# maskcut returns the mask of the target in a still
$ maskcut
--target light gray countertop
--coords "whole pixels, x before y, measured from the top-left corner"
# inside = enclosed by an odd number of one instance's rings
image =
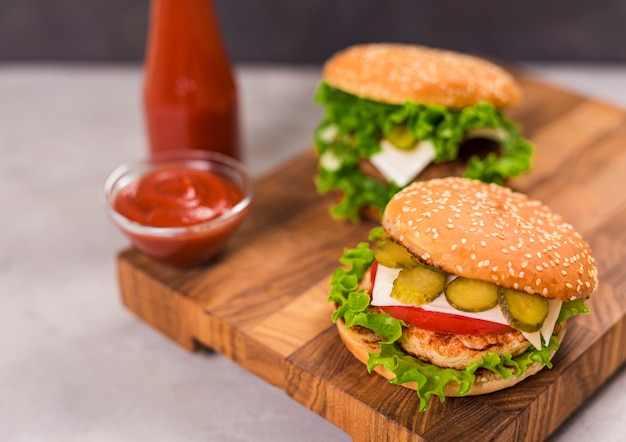
[[[121,163],[144,156],[146,151],[140,102],[141,72],[138,67],[55,65],[0,65],[0,352],[0,441],[176,441],[294,441],[351,440],[346,433],[219,354],[188,353],[131,315],[120,303],[115,270],[115,256],[128,242],[106,219],[99,193],[106,176]],[[319,75],[318,67],[280,67],[244,66],[238,70],[246,163],[257,177],[308,147],[320,113],[311,100]],[[623,368],[558,430],[553,441],[625,440],[626,374]],[[534,74],[553,83],[626,107],[626,66],[527,65]]]

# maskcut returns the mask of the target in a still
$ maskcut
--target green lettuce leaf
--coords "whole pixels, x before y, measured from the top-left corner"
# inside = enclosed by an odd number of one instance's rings
[[[331,288],[328,301],[336,304],[337,308],[332,315],[333,323],[343,317],[347,327],[358,325],[368,328],[383,338],[379,353],[371,353],[367,365],[368,371],[372,372],[377,366],[381,365],[396,375],[389,382],[396,384],[414,382],[418,383],[417,393],[420,403],[420,411],[426,410],[432,396],[437,396],[441,402],[445,401],[444,389],[448,383],[455,382],[460,386],[456,396],[466,395],[475,379],[475,374],[478,369],[487,369],[505,378],[524,375],[529,365],[536,362],[551,369],[550,355],[560,347],[556,338],[552,336],[547,346],[539,350],[531,346],[526,352],[518,356],[490,354],[484,355],[481,361],[476,361],[463,370],[458,370],[438,367],[420,360],[405,353],[399,348],[396,342],[400,337],[405,323],[384,313],[377,313],[369,308],[370,296],[357,286],[374,260],[374,254],[368,243],[363,242],[351,249],[345,249],[340,261],[346,267],[339,267],[334,273],[330,281]],[[561,323],[575,315],[589,311],[582,300],[564,302],[557,322]],[[370,234],[370,240],[374,241],[385,234],[380,228],[373,228]]]
[[[490,154],[483,159],[474,156],[468,161],[465,176],[474,179],[502,184],[507,178],[519,176],[532,168],[533,145],[521,136],[519,128],[490,103],[482,103],[461,109],[451,109],[438,105],[429,105],[407,102],[402,105],[392,105],[358,97],[321,82],[315,96],[315,102],[323,107],[323,118],[314,132],[313,141],[318,156],[331,155],[336,166],[331,168],[320,166],[316,180],[317,189],[322,193],[337,190],[343,194],[342,200],[330,210],[333,217],[355,221],[360,219],[359,212],[362,207],[372,207],[382,211],[390,199],[401,187],[394,183],[381,183],[361,172],[358,166],[359,160],[370,157],[380,151],[380,139],[389,135],[395,126],[404,124],[415,138],[422,140],[429,140],[435,145],[435,163],[451,161],[457,158],[460,145],[470,130],[480,128],[502,129],[505,134],[500,155]],[[327,135],[330,129],[332,136]]]
[[[589,309],[584,303],[584,299],[578,299],[573,301],[563,302],[559,316],[557,319],[557,323],[559,324],[564,322],[568,319],[578,314],[589,314]]]

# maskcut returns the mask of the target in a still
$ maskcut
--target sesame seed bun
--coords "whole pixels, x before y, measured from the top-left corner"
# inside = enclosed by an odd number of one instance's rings
[[[382,339],[375,333],[363,327],[357,326],[346,328],[345,323],[341,318],[336,324],[341,340],[350,352],[362,363],[367,364],[369,353],[376,353],[380,352],[379,343]],[[534,362],[528,366],[524,375],[518,377],[514,375],[504,379],[499,375],[489,370],[483,369],[477,371],[475,380],[470,389],[468,395],[482,395],[508,388],[537,373],[543,368],[542,364]],[[444,391],[445,396],[455,396],[460,386],[453,381],[445,386]],[[373,371],[387,379],[395,377],[394,373],[378,364]],[[565,333],[565,325],[555,334],[560,343]],[[417,382],[408,382],[400,385],[415,390],[417,386]]]
[[[386,207],[382,220],[383,227],[392,238],[426,263],[455,275],[497,284],[501,286],[566,301],[589,297],[596,291],[598,282],[596,263],[588,245],[570,224],[542,203],[505,187],[462,178],[451,177],[413,183],[395,195]]]
[[[323,72],[323,79],[332,86],[361,97],[392,104],[402,104],[407,101],[429,104],[437,104],[453,108],[462,108],[486,101],[500,108],[514,105],[519,102],[521,94],[519,85],[508,72],[492,63],[476,57],[453,52],[406,44],[367,44],[353,46],[337,53],[326,62]]]

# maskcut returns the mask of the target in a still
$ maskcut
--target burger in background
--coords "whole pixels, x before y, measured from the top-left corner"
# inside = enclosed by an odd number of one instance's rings
[[[338,191],[343,199],[330,210],[334,217],[358,221],[365,213],[378,219],[390,197],[414,180],[453,175],[461,175],[487,182],[502,183],[509,178],[516,177],[530,170],[533,150],[531,143],[520,135],[519,127],[503,114],[502,109],[517,104],[521,96],[520,87],[507,71],[483,59],[453,52],[401,44],[365,44],[351,47],[332,56],[324,66],[323,77],[316,94],[316,102],[324,108],[323,119],[314,133],[314,144],[319,160],[317,187],[320,192]],[[468,147],[468,140],[477,138],[489,139],[495,142],[495,151],[488,145],[490,152],[474,155],[474,150]]]

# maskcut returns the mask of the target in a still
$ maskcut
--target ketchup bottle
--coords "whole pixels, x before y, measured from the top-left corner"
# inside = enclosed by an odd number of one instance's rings
[[[231,68],[220,34],[216,15],[211,0],[152,0],[145,66],[145,77],[143,96],[150,152],[154,153],[171,149],[198,149],[219,152],[239,159],[237,95],[236,87]]]

